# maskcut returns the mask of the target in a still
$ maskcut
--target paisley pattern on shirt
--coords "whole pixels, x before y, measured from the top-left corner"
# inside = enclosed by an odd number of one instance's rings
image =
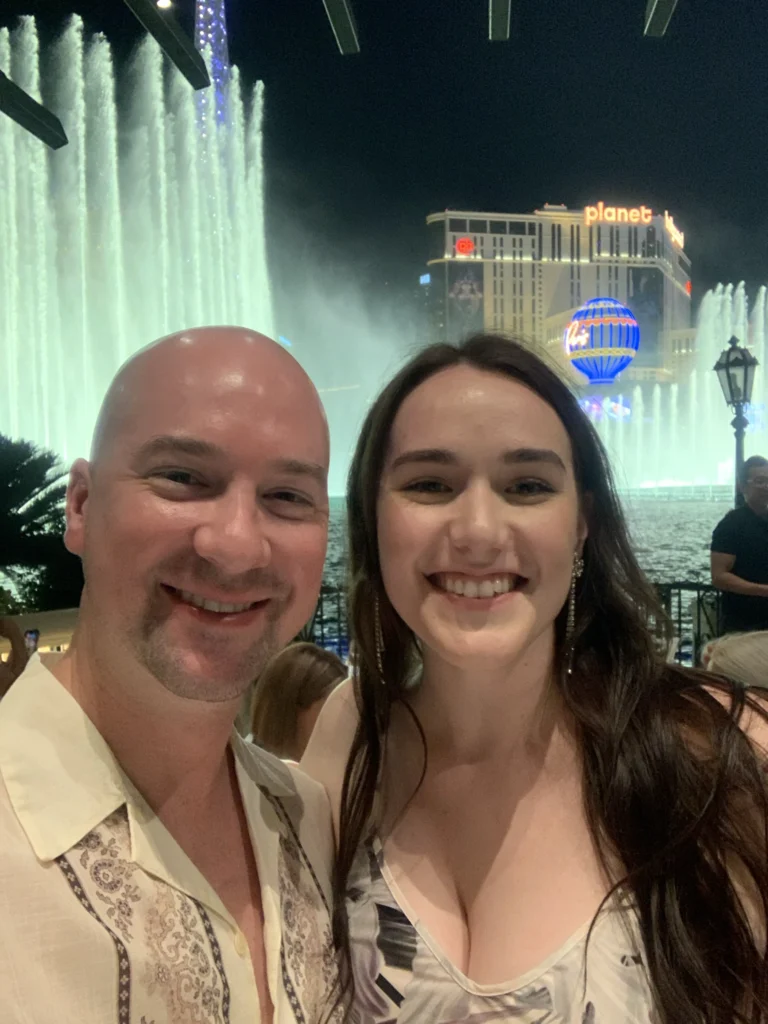
[[[355,990],[354,1024],[491,1024],[514,1021],[523,1024],[656,1024],[638,936],[624,910],[606,908],[597,920],[590,939],[585,986],[585,935],[580,933],[537,970],[531,971],[512,985],[477,986],[456,970],[424,930],[412,922],[400,906],[389,884],[381,846],[375,840],[362,845],[351,874],[347,899]]]
[[[202,905],[179,891],[148,877],[130,859],[130,837],[126,808],[122,806],[57,862],[72,890],[85,910],[106,929],[115,944],[119,970],[115,1020],[121,1024],[134,1021],[150,1024],[229,1024],[230,992],[214,930]],[[140,952],[140,965],[131,959],[134,948]],[[142,889],[132,881],[135,874],[142,880]]]
[[[337,963],[333,945],[327,901],[321,885],[299,839],[292,822],[281,801],[263,790],[280,818],[282,829],[279,847],[279,893],[283,926],[281,960],[284,987],[289,996],[297,1024],[326,1019],[331,1008],[337,974]],[[340,1024],[343,1016],[339,1007],[327,1020],[327,1024]]]

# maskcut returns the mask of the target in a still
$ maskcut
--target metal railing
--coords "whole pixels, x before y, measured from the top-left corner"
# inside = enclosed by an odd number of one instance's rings
[[[661,601],[673,625],[674,637],[672,648],[668,653],[669,660],[688,665],[698,665],[703,648],[709,640],[722,634],[722,593],[714,586],[695,581],[678,581],[670,583],[655,584]]]
[[[672,645],[666,653],[668,660],[689,665],[699,663],[702,648],[710,639],[721,634],[722,613],[720,592],[714,586],[694,581],[678,581],[655,584],[664,609],[673,625],[674,637]],[[302,639],[310,640],[346,659],[349,651],[349,632],[345,589],[337,585],[324,584],[312,619],[301,633]],[[656,631],[656,623],[650,623],[651,628]]]
[[[347,659],[349,651],[349,630],[347,613],[346,592],[344,588],[333,584],[323,583],[316,608],[311,619],[300,635],[300,639],[311,641],[328,650],[332,650],[343,659]]]

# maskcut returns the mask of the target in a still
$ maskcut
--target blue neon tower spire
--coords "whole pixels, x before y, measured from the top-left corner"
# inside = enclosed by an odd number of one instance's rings
[[[216,120],[220,123],[227,122],[227,88],[230,76],[225,0],[196,0],[195,39],[198,50],[203,53],[207,47],[211,50],[211,65],[210,72],[213,86]],[[200,114],[204,123],[211,110],[211,100],[209,92],[203,91],[200,95]]]

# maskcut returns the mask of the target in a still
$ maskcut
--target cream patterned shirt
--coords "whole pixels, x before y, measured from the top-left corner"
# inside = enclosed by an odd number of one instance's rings
[[[105,742],[79,705],[36,658],[0,702],[0,1021],[4,1024],[259,1024],[259,1001],[246,939],[214,891],[124,775]],[[263,899],[268,980],[277,1024],[313,1024],[322,1020],[334,970],[328,909],[333,844],[327,800],[321,787],[298,771],[232,735],[237,774],[258,866]]]

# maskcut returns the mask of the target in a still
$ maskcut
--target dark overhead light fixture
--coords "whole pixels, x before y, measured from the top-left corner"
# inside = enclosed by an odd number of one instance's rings
[[[340,53],[346,55],[356,54],[360,52],[360,48],[356,24],[349,0],[323,0],[324,4]]]
[[[211,87],[210,78],[203,57],[196,48],[193,41],[181,29],[170,11],[159,9],[156,0],[123,0],[145,29],[157,42],[165,54],[187,80],[195,90]]]
[[[647,0],[644,25],[644,35],[652,37],[661,37],[665,35],[677,5],[678,0]]]
[[[57,117],[35,100],[6,76],[4,72],[0,71],[0,110],[27,131],[35,136],[52,149],[58,149],[68,144],[68,139],[61,123]]]
[[[509,39],[510,32],[511,12],[511,0],[489,0],[489,37],[491,41],[505,41]]]

